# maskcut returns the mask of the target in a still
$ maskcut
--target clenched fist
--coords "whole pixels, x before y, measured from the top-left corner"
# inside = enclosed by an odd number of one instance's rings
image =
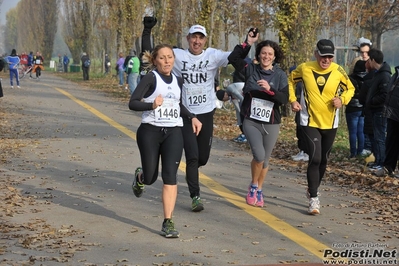
[[[147,17],[144,17],[143,23],[145,28],[149,28],[149,29],[153,28],[156,24],[157,23],[157,19],[155,17],[149,16],[145,16]]]

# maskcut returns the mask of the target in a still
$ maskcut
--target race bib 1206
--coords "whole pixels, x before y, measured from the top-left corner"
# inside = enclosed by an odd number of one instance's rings
[[[252,98],[251,104],[251,108],[250,117],[251,118],[264,122],[270,122],[270,120],[274,104],[273,102],[267,100],[256,98]]]

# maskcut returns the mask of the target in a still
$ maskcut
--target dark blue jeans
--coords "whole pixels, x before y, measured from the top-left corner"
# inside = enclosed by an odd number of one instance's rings
[[[364,149],[365,149],[372,152],[373,150],[372,144],[374,139],[373,135],[372,134],[368,134],[364,133]]]
[[[346,120],[349,134],[350,154],[351,157],[361,154],[364,148],[364,140],[365,142],[363,130],[364,126],[364,118],[362,115],[362,111],[355,111],[357,112],[352,112],[346,113]]]
[[[387,121],[385,116],[384,118],[382,111],[380,112],[373,112],[372,114],[373,126],[373,133],[374,137],[373,146],[373,151],[375,158],[375,165],[383,166],[383,165],[385,158],[385,149],[386,131]]]

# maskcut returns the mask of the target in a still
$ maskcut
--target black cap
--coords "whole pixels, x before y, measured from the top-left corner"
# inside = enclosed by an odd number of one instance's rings
[[[365,67],[366,61],[362,60],[358,60],[355,65],[353,71],[353,73],[357,74],[360,73],[366,72],[366,65]]]
[[[333,43],[332,42],[332,41],[325,39],[321,39],[323,40],[319,40],[317,44],[318,54],[321,56],[325,56],[329,55],[331,56],[335,56],[335,48]]]
[[[226,91],[224,90],[218,90],[216,93],[216,97],[217,95],[218,100],[223,101],[224,97]]]

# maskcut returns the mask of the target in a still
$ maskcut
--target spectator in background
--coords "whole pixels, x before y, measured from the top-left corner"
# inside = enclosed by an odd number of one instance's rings
[[[309,160],[309,156],[307,152],[306,151],[306,146],[304,133],[300,124],[300,112],[296,112],[295,117],[296,129],[297,145],[299,149],[299,153],[290,157],[295,161],[303,161],[307,162]],[[298,82],[296,85],[295,89],[295,93],[297,98],[297,100],[299,103],[302,96],[303,84],[302,82]],[[294,67],[291,67],[289,72],[291,73],[296,67],[297,66],[292,66]]]
[[[227,86],[226,90],[228,95],[230,96],[235,108],[236,114],[237,125],[239,126],[241,133],[240,135],[236,137],[233,141],[239,143],[246,143],[247,139],[245,134],[243,130],[242,122],[243,118],[242,118],[240,113],[241,107],[242,102],[244,98],[242,89],[243,89],[245,83],[245,78],[244,74],[239,71],[235,69],[233,73],[233,83],[228,86]],[[245,60],[249,65],[251,63],[251,59],[248,57],[246,57]]]
[[[125,74],[126,72],[126,84],[125,88],[127,91],[128,87],[128,63],[131,58],[132,58],[132,51],[128,53],[130,54],[126,56],[124,60],[123,66],[123,70]]]
[[[111,63],[108,55],[106,52],[104,62],[105,71],[105,74],[108,74],[111,66]]]
[[[2,60],[4,65],[3,68],[3,69],[6,74],[9,69],[8,63],[7,60],[7,54],[2,54],[0,59]]]
[[[22,65],[24,69],[25,70],[26,70],[28,63],[28,55],[24,52],[22,52],[20,58],[20,65]]]
[[[0,57],[0,72],[4,70],[3,69],[6,64],[5,59],[4,61],[3,57]],[[0,80],[0,98],[4,96],[3,93],[3,91],[1,81],[1,77]]]
[[[6,71],[8,68],[8,63],[6,59],[6,55],[4,54],[3,53],[0,57],[0,64],[4,65],[3,66],[0,71],[0,72],[4,70],[5,74],[6,72]]]
[[[86,52],[83,52],[82,55],[81,59],[83,75],[83,80],[89,80],[89,69],[91,64],[89,56]]]
[[[121,52],[120,51],[118,60],[117,60],[115,69],[117,70],[117,73],[119,77],[119,87],[123,86],[124,84],[124,71],[125,73],[124,66],[123,67],[125,59],[123,56],[123,53]]]
[[[365,63],[365,67],[367,74],[363,78],[363,82],[359,89],[359,101],[363,106],[364,126],[363,130],[364,136],[364,149],[360,155],[365,158],[370,156],[374,157],[373,152],[373,146],[372,144],[374,141],[372,118],[370,110],[365,108],[365,104],[368,90],[370,87],[376,70],[371,69],[369,59]]]
[[[364,81],[364,76],[367,74],[365,65],[367,61],[358,60],[355,65],[353,72],[349,76],[351,81],[355,88],[355,93],[351,100],[348,104],[345,109],[346,121],[348,129],[349,136],[350,152],[349,158],[354,158],[358,156],[362,156],[364,148],[364,121],[363,106],[360,102],[360,89],[363,85]]]
[[[66,55],[68,54],[64,54],[63,60],[64,72],[67,73],[68,71],[68,67],[70,60],[68,56]]]
[[[33,51],[30,51],[29,55],[28,56],[28,67],[31,67],[31,70],[29,71],[30,77],[31,80],[32,78],[33,62],[33,56],[34,58]]]
[[[376,171],[376,176],[381,176],[388,175],[392,177],[399,177],[399,176],[394,174],[398,164],[399,154],[399,109],[399,66],[395,66],[395,73],[392,77],[390,83],[388,87],[388,91],[384,107],[384,111],[383,115],[387,120],[387,124],[385,148],[385,159],[383,164],[383,168]]]
[[[12,49],[11,55],[7,56],[8,67],[9,65],[10,82],[11,88],[14,88],[13,83],[13,81],[14,77],[15,77],[17,85],[17,88],[20,88],[18,69],[18,66],[20,62],[20,59],[17,54],[15,49]]]
[[[353,72],[355,64],[359,60],[367,61],[369,57],[368,53],[371,48],[372,44],[370,40],[363,37],[362,37],[358,39],[358,43],[356,45],[358,49],[356,50],[359,54],[360,55],[355,58],[354,58],[351,64],[350,70],[349,73],[351,74]]]
[[[370,111],[370,113],[372,120],[374,140],[373,143],[373,152],[375,159],[374,165],[369,168],[372,171],[376,171],[383,167],[383,165],[385,158],[385,145],[386,123],[386,117],[383,116],[384,105],[388,91],[388,87],[391,77],[391,68],[384,60],[384,56],[381,50],[373,48],[369,51],[369,59],[368,61],[372,70],[375,70],[374,76],[366,95],[365,106],[366,111]]]
[[[135,50],[132,50],[130,53],[130,58],[127,63],[126,69],[128,84],[130,92],[130,94],[132,94],[137,86],[138,78],[139,78],[140,64],[139,58],[138,58]]]

